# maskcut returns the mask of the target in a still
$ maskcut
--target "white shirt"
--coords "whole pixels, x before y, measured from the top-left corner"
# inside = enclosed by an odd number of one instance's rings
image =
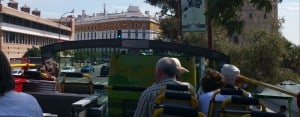
[[[5,93],[4,92],[4,96],[0,96],[0,117],[43,117],[43,113],[42,110],[37,101],[34,97],[28,94],[21,92],[9,91]]]
[[[206,93],[205,93],[199,96],[199,101],[201,112],[205,113],[204,114],[208,115],[209,105],[210,105],[210,101],[214,92],[215,91],[211,91]],[[229,95],[223,95],[217,94],[215,98],[215,101],[223,101],[227,99],[229,99],[232,97]]]

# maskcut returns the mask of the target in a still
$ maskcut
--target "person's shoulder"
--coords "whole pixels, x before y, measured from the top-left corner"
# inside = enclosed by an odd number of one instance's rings
[[[144,91],[142,94],[143,95],[148,95],[156,92],[160,90],[161,87],[157,85],[153,84],[155,85],[153,85],[149,87],[145,90]]]
[[[16,92],[16,95],[18,95],[18,97],[21,97],[25,99],[32,99],[36,100],[35,97],[27,93],[21,92]]]

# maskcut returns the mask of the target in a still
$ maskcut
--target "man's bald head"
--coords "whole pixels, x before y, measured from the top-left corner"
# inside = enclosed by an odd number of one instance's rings
[[[175,77],[176,71],[177,71],[177,67],[175,62],[172,58],[166,57],[164,57],[159,60],[158,61],[156,65],[156,71],[160,71],[164,76],[171,77]]]

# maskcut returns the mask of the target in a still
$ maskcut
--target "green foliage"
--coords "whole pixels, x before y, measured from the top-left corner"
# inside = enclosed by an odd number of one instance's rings
[[[25,51],[25,55],[24,53],[23,57],[41,57],[41,53],[40,49],[34,46],[31,47],[33,48],[28,48],[26,53]]]
[[[186,34],[185,32],[183,36],[184,40],[183,38],[184,42],[182,43],[188,43],[190,45],[194,46],[203,47],[207,48],[208,47],[207,44],[208,46],[207,41],[207,33],[203,32],[187,32]]]
[[[299,82],[299,76],[292,72],[292,70],[284,67],[281,65],[284,63],[284,59],[289,56],[290,49],[286,47],[287,41],[278,34],[273,34],[267,33],[260,31],[256,32],[250,32],[248,35],[250,40],[246,43],[241,44],[237,44],[231,43],[226,40],[221,38],[216,40],[215,47],[217,50],[222,52],[228,55],[231,59],[231,63],[237,65],[240,69],[243,75],[253,78],[257,80],[273,84],[286,80],[293,80]]]
[[[244,4],[245,0],[206,0],[208,6],[206,14],[210,20],[214,22],[216,26],[219,26],[226,30],[228,36],[232,36],[234,34],[239,34],[243,31],[244,23],[245,22],[241,21],[239,13],[241,11]],[[177,0],[146,0],[145,2],[157,7],[161,8],[161,14],[164,16],[171,16],[174,18],[178,15],[176,11],[177,11],[178,6],[177,5]],[[273,9],[272,7],[272,3],[270,3],[274,0],[249,0],[249,2],[253,4],[253,6],[260,10],[267,12],[269,12]],[[178,29],[174,27],[177,27],[172,25],[172,27],[176,30],[178,30]],[[278,0],[279,3],[283,0]],[[169,38],[173,38],[171,35],[167,35],[172,37]],[[178,25],[176,22],[174,25]],[[171,25],[167,25],[167,26],[171,26]],[[163,30],[164,32],[164,28],[162,28]]]
[[[65,56],[71,55],[72,53],[72,51],[70,50],[64,50],[63,52],[62,50],[62,55]]]
[[[178,27],[177,22],[178,20],[176,18],[172,17],[166,17],[168,18],[161,19],[160,22],[160,29],[162,30],[161,34],[163,37],[164,38],[176,39],[177,38],[178,30],[177,31]]]
[[[76,50],[74,53],[74,56],[75,60],[85,60],[88,56],[88,52]]]
[[[292,71],[297,73],[300,74],[300,47],[295,46],[295,45],[290,42],[286,41],[288,42],[285,42],[285,48],[287,48],[288,52],[286,55],[285,57],[284,55],[282,66],[286,68],[291,69]]]

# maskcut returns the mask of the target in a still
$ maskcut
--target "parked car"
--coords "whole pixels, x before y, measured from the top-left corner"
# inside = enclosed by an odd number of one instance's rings
[[[12,75],[22,75],[24,72],[24,70],[20,69],[12,69],[11,72]]]
[[[100,76],[103,77],[107,77],[109,74],[109,66],[107,65],[103,65],[100,70]]]
[[[64,66],[61,70],[61,74],[60,75],[62,76],[66,73],[71,72],[75,72],[75,67],[71,66]]]
[[[81,72],[94,72],[95,70],[95,68],[94,67],[90,65],[87,65],[81,68]]]

